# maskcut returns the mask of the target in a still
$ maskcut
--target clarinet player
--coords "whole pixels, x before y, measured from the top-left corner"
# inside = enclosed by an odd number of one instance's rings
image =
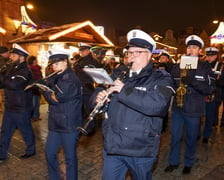
[[[109,89],[113,93],[107,108],[107,117],[103,123],[103,133],[104,137],[103,160],[104,158],[102,177],[103,180],[121,180],[125,179],[126,172],[129,170],[134,180],[135,179],[148,180],[152,178],[151,168],[155,162],[158,151],[162,126],[162,118],[167,112],[171,96],[173,92],[171,78],[168,73],[153,69],[153,64],[151,60],[152,52],[156,46],[155,41],[146,33],[140,30],[134,29],[127,33],[128,46],[125,54],[128,59],[128,63],[132,63],[128,77],[122,81],[115,78],[114,85]],[[98,93],[94,102],[99,103],[108,92],[104,90]]]
[[[210,77],[212,77],[212,73],[210,65],[206,62],[198,61],[197,68],[192,70],[188,70],[186,76],[180,76],[180,68],[179,64],[172,67],[171,74],[175,81],[176,88],[182,84],[186,87],[186,94],[182,98],[184,101],[180,103],[177,98],[179,94],[176,91],[176,96],[172,107],[171,118],[171,148],[168,160],[168,165],[165,169],[165,172],[169,173],[173,171],[179,167],[180,161],[181,147],[181,143],[182,139],[186,140],[184,159],[184,167],[182,171],[183,174],[190,174],[192,167],[195,162],[196,148],[196,144],[197,138],[199,134],[200,124],[200,118],[205,115],[205,99],[206,95],[210,94],[214,91],[215,87],[214,79]],[[195,35],[191,35],[186,38],[185,42],[186,46],[186,54],[193,57],[198,57],[202,51],[204,44],[203,40],[199,36]],[[186,137],[182,138],[183,135],[184,125],[186,130]]]

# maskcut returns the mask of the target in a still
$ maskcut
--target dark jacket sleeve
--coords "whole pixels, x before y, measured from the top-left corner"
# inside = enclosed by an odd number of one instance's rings
[[[200,93],[204,95],[208,95],[213,93],[215,90],[215,78],[213,76],[212,70],[210,66],[206,63],[201,63],[200,68],[197,69],[195,73],[193,81],[188,85],[190,86]]]
[[[118,96],[120,101],[130,107],[140,112],[149,116],[163,116],[165,112],[166,112],[169,105],[170,99],[174,92],[173,87],[173,82],[171,78],[167,76],[163,78],[156,83],[154,87],[144,90],[138,89],[131,87],[129,87],[125,85]]]

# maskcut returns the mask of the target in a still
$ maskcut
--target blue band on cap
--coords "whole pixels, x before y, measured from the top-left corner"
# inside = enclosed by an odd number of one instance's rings
[[[169,58],[171,57],[166,53],[162,53],[158,56],[167,56]]]
[[[86,46],[82,46],[78,49],[81,51],[86,49],[90,49],[92,47]]]
[[[202,47],[202,45],[199,41],[195,40],[190,40],[189,42],[188,40],[187,46],[191,45],[195,45],[200,47],[201,49]]]
[[[60,61],[64,61],[68,59],[68,55],[62,54],[56,54],[54,55],[53,55],[49,57],[48,66]]]
[[[55,54],[51,56],[50,55],[49,59],[62,59],[63,60],[68,59],[68,55],[62,54]]]
[[[14,48],[9,52],[12,53],[13,53],[17,54],[21,56],[27,57],[29,55],[24,52],[16,48]]]
[[[136,38],[133,39],[132,38],[128,44],[128,47],[137,47],[146,48],[152,52],[153,48],[153,45],[151,44],[147,41],[142,39]]]
[[[217,55],[219,53],[216,51],[208,51],[207,50],[206,55]]]

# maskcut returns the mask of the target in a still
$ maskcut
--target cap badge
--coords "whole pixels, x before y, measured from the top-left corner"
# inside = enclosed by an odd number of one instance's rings
[[[135,31],[133,31],[133,36],[131,37],[136,37],[137,32]]]

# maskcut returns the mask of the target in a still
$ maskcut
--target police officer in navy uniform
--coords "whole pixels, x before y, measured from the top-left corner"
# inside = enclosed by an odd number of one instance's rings
[[[162,70],[165,70],[170,73],[170,72],[172,68],[173,63],[170,62],[171,58],[170,54],[166,50],[162,50],[158,57],[159,59],[159,61],[157,67]]]
[[[61,145],[64,151],[66,167],[66,180],[78,180],[78,165],[77,160],[76,145],[78,141],[79,131],[75,129],[82,124],[82,89],[81,84],[78,78],[69,65],[69,53],[63,48],[54,48],[49,51],[49,65],[51,65],[54,72],[57,72],[57,74],[47,79],[46,85],[50,87],[54,92],[48,91],[41,91],[49,104],[48,129],[48,134],[46,142],[46,157],[48,165],[49,179],[52,180],[60,180],[61,178],[58,159],[57,158],[57,154]],[[41,83],[46,84],[42,80]]]
[[[84,67],[88,67],[99,68],[100,66],[100,65],[96,59],[92,56],[92,53],[90,49],[91,47],[89,44],[80,42],[82,43],[78,43],[80,55],[81,57],[78,61],[74,66],[74,70],[81,82],[83,87],[83,113],[84,119],[88,116],[91,110],[91,107],[90,98],[94,91],[95,90],[94,83],[93,79],[85,72],[83,70]],[[91,126],[89,129],[89,133],[90,135],[93,131],[94,133],[94,120],[91,124]]]
[[[14,131],[17,127],[21,133],[26,144],[25,154],[22,155],[21,158],[28,158],[36,154],[35,144],[35,140],[30,119],[32,108],[32,90],[24,91],[24,88],[33,81],[32,74],[27,65],[26,59],[29,53],[17,44],[13,44],[13,47],[10,53],[10,58],[11,64],[7,68],[5,72],[0,72],[0,85],[4,88],[5,92],[5,110],[3,116],[0,139],[0,160],[6,160],[8,156],[8,151],[10,143]]]
[[[218,112],[222,97],[222,88],[224,88],[224,78],[223,63],[221,62],[219,62],[218,57],[219,50],[217,48],[213,47],[209,47],[205,49],[206,53],[206,60],[211,66],[213,74],[214,79],[215,77],[216,84],[216,88],[215,92],[207,96],[206,97],[206,115],[204,128],[203,133],[203,138],[202,142],[204,143],[208,143],[208,141],[211,135],[212,131],[212,126],[213,124],[218,125],[219,112]]]
[[[173,63],[170,62],[170,60],[171,56],[170,56],[169,52],[165,51],[167,50],[162,50],[158,56],[159,60],[157,66],[156,66],[158,69],[167,71],[169,74],[171,71]],[[165,132],[167,128],[168,124],[169,114],[167,111],[167,113],[163,118],[163,125],[162,132]]]
[[[160,140],[160,136],[162,127],[162,118],[167,112],[171,96],[174,90],[172,88],[172,79],[168,73],[153,68],[153,62],[151,61],[152,53],[156,46],[155,41],[146,33],[137,29],[133,29],[127,35],[128,43],[127,50],[125,53],[129,63],[133,63],[128,74],[131,74],[122,81],[114,75],[114,85],[109,89],[113,94],[108,106],[106,119],[103,122],[104,147],[103,154],[103,159],[104,157],[102,180],[121,180],[125,179],[126,172],[129,169],[134,179],[148,180],[152,178],[152,174],[151,172],[153,164],[155,163],[158,152]],[[95,99],[98,104],[107,93],[108,92],[104,90],[99,92]]]
[[[165,168],[165,172],[171,172],[175,169],[177,169],[180,163],[181,148],[181,144],[183,134],[184,126],[186,130],[186,135],[185,139],[186,143],[185,147],[184,162],[183,174],[189,174],[191,171],[191,169],[195,162],[196,148],[196,143],[199,132],[200,124],[200,118],[205,115],[205,96],[212,93],[215,88],[215,84],[214,79],[210,78],[212,75],[211,67],[207,62],[203,62],[198,59],[197,70],[188,70],[187,75],[182,77],[180,75],[180,68],[179,64],[172,67],[171,75],[174,79],[176,83],[176,88],[178,88],[180,84],[180,76],[181,78],[181,82],[186,86],[186,93],[184,96],[184,103],[183,107],[178,107],[177,99],[174,96],[174,102],[172,107],[171,118],[171,148],[168,161],[169,165]],[[191,35],[186,38],[185,42],[187,47],[186,52],[187,55],[197,57],[201,52],[204,45],[203,40],[199,37],[195,35]]]
[[[88,67],[99,68],[100,66],[96,59],[93,58],[90,48],[92,47],[89,44],[85,43],[79,43],[79,49],[81,57],[77,63],[76,63],[74,68],[77,75],[81,82],[83,86],[83,98],[86,111],[89,112],[90,110],[90,106],[89,99],[95,89],[94,86],[94,82],[92,78],[86,73],[83,70],[84,67]]]

